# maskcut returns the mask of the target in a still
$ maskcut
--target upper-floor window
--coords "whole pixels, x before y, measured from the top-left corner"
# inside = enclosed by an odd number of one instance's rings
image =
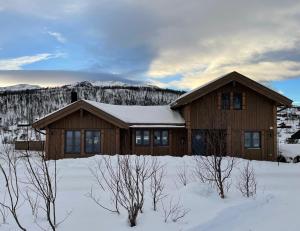
[[[221,98],[221,104],[222,110],[229,110],[230,108],[230,93],[222,93]]]
[[[245,148],[260,148],[261,146],[261,133],[259,132],[245,132],[244,137],[244,144]]]
[[[167,146],[169,142],[169,137],[168,130],[155,130],[154,133],[154,145],[163,146]]]
[[[80,153],[81,136],[81,132],[78,130],[69,130],[65,132],[65,153]]]
[[[240,93],[234,93],[233,96],[233,109],[238,110],[242,110],[242,94]]]
[[[100,153],[100,131],[98,130],[89,130],[85,131],[85,153]]]
[[[136,130],[135,135],[135,144],[138,145],[149,145],[150,141],[150,134],[149,130],[144,130],[138,129],[140,130]]]

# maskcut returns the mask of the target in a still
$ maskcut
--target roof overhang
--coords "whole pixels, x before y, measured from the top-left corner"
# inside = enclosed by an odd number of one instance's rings
[[[293,101],[288,98],[269,88],[243,75],[239,73],[234,71],[211,82],[192,91],[187,93],[180,97],[171,104],[171,108],[174,109],[178,108],[191,102],[227,84],[233,81],[235,81],[243,85],[276,102],[277,106],[291,107]]]
[[[107,121],[116,126],[120,128],[123,128],[128,129],[129,125],[125,122],[111,115],[92,105],[83,100],[80,100],[73,103],[72,103],[65,107],[47,115],[41,119],[38,120],[32,124],[32,127],[38,129],[43,129],[48,126],[48,125],[65,117],[66,116],[71,114],[81,109],[83,109],[100,118]]]

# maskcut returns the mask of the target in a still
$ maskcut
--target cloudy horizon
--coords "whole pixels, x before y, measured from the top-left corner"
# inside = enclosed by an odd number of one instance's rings
[[[2,31],[0,39],[0,70],[9,70],[30,71],[34,70],[53,71],[68,71],[74,73],[97,73],[153,83],[159,86],[180,89],[191,89],[232,71],[237,71],[260,82],[269,82],[272,87],[296,101],[300,101],[297,86],[300,86],[300,2],[295,0],[282,1],[278,0],[249,1],[231,0],[227,1],[215,0],[210,1],[202,0],[181,1],[177,0],[144,1],[140,0],[118,0],[114,1],[102,0],[55,0],[51,1],[29,0],[5,0],[0,2],[0,23]],[[19,75],[5,75],[0,73],[0,86],[6,86],[12,83],[27,83],[43,85],[67,84],[74,80],[85,80],[76,75],[64,77],[49,75],[37,78],[26,74],[21,79]]]

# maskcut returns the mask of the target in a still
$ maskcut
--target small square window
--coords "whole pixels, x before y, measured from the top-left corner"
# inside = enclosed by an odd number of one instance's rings
[[[149,130],[142,130],[140,129],[135,131],[135,144],[138,145],[149,145],[150,143],[150,134]]]
[[[168,146],[169,142],[168,140],[169,140],[168,130],[155,130],[154,133],[154,145],[161,146]]]
[[[245,132],[244,137],[244,147],[247,148],[260,148],[261,146],[261,133],[259,132]]]

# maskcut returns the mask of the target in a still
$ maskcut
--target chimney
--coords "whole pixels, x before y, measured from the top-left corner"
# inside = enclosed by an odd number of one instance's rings
[[[71,103],[76,102],[78,99],[77,92],[73,90],[72,89],[71,96]]]

